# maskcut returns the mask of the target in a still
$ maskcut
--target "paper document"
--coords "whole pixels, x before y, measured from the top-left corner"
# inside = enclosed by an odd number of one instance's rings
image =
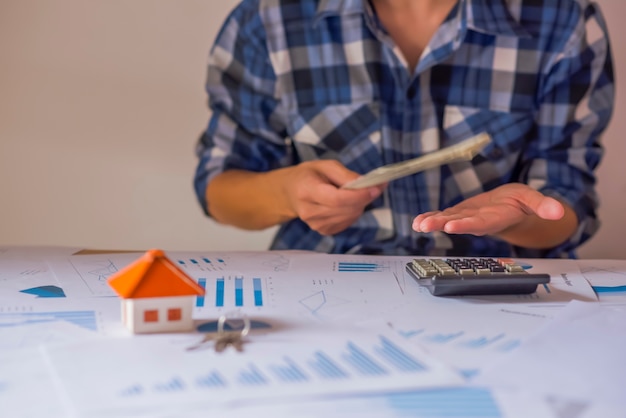
[[[578,265],[580,266],[581,272],[596,293],[600,302],[604,304],[621,305],[626,305],[626,260],[577,260]]]
[[[398,310],[385,316],[389,325],[403,337],[418,344],[429,352],[432,356],[453,367],[467,378],[472,378],[497,358],[518,348],[528,336],[548,320],[541,314],[530,314],[525,310],[506,309],[499,305],[472,305],[428,304],[414,303],[400,306]]]
[[[613,405],[621,405],[623,413],[626,402],[624,389],[626,385],[626,364],[623,359],[626,348],[626,309],[622,307],[609,307],[591,303],[572,301],[551,321],[547,323],[514,352],[500,358],[486,368],[482,374],[477,377],[476,383],[493,387],[505,387],[528,390],[546,396],[559,396],[564,398]]]
[[[53,376],[44,357],[36,347],[18,350],[0,350],[0,409],[2,417],[66,417],[70,415],[57,391]]]
[[[366,174],[342,186],[343,189],[358,189],[377,185],[445,164],[457,161],[469,161],[492,140],[487,133],[484,132],[459,143],[431,153],[409,160],[386,165],[373,170]]]
[[[61,383],[62,388],[81,416],[115,416],[115,411],[146,411],[145,416],[154,416],[156,411],[163,413],[164,408],[190,404],[225,406],[234,403],[268,401],[283,399],[345,394],[371,394],[385,391],[457,386],[463,384],[463,379],[444,364],[432,358],[415,345],[405,341],[387,330],[312,325],[265,331],[250,336],[244,344],[243,354],[231,348],[219,353],[209,343],[205,349],[186,350],[204,337],[200,334],[164,334],[105,339],[58,345],[47,345],[42,348]]]

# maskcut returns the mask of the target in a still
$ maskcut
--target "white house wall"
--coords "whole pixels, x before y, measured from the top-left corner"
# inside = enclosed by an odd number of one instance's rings
[[[123,302],[126,306],[125,325],[135,333],[176,332],[193,330],[193,325],[192,312],[195,296],[184,296],[180,297],[171,297],[149,298],[128,299]],[[144,322],[144,312],[147,310],[158,310],[158,322]],[[168,309],[181,309],[181,319],[176,321],[168,321]]]

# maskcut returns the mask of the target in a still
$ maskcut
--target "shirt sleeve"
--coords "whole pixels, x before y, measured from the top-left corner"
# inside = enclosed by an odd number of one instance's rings
[[[225,21],[210,52],[206,84],[211,114],[208,126],[197,143],[196,155],[199,159],[194,179],[194,186],[198,200],[205,213],[210,216],[207,209],[206,189],[212,178],[229,169],[239,169],[258,172],[267,171],[290,163],[291,153],[281,109],[280,96],[276,89],[276,76],[272,67],[266,43],[266,32],[255,1],[241,3]]]
[[[574,249],[594,235],[599,226],[596,212],[599,202],[595,189],[596,178],[595,171],[604,153],[600,138],[611,118],[614,101],[613,66],[607,28],[599,8],[590,2],[585,9],[579,8],[569,16],[570,35],[564,38],[560,47],[551,54],[552,60],[545,68],[538,96],[538,111],[536,115],[537,137],[524,157],[528,163],[524,181],[533,187],[570,205],[577,215],[579,224],[573,236],[561,245],[546,252],[531,251],[518,248],[517,253],[522,256],[565,257],[575,257]]]

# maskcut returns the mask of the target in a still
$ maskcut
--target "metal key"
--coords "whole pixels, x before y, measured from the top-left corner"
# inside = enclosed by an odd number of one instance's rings
[[[239,352],[243,352],[243,341],[240,333],[236,332],[229,332],[231,333],[226,333],[215,340],[215,348],[216,352],[221,352],[225,350],[228,346],[232,346]]]
[[[187,351],[191,351],[205,348],[207,345],[206,343],[210,341],[214,338],[211,334],[206,334],[202,339],[202,340],[195,344],[186,348]]]

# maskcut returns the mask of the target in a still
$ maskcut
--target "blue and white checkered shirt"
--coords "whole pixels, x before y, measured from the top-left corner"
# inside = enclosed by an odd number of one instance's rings
[[[594,234],[598,227],[594,171],[604,154],[599,139],[611,116],[614,97],[612,63],[605,22],[596,4],[586,0],[507,1],[503,0],[460,0],[435,34],[412,73],[367,0],[244,0],[229,16],[212,47],[207,82],[212,113],[209,125],[197,146],[199,160],[195,182],[198,199],[206,212],[206,188],[209,181],[224,170],[239,169],[262,172],[315,159],[336,159],[355,172],[364,173],[383,165],[406,160],[456,143],[486,130],[494,141],[470,162],[453,163],[394,181],[350,228],[333,236],[322,236],[297,219],[281,225],[271,249],[302,249],[338,253],[482,256],[575,257],[574,249]],[[493,237],[414,232],[410,225],[417,214],[454,205],[465,199],[509,182],[521,182],[570,204],[578,216],[579,228],[572,238],[556,248],[540,251],[514,247]]]

